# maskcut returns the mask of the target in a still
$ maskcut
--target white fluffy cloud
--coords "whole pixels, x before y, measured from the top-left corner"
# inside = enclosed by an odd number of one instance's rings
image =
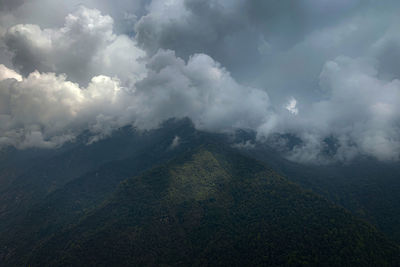
[[[363,154],[377,157],[383,160],[398,160],[400,151],[400,137],[398,133],[400,132],[400,109],[398,103],[400,103],[400,81],[396,79],[392,80],[379,79],[379,74],[373,62],[363,59],[353,59],[344,57],[340,57],[331,62],[326,63],[321,75],[321,86],[326,89],[329,96],[329,100],[317,102],[313,107],[314,114],[327,114],[327,116],[318,117],[314,119],[324,120],[324,124],[329,125],[329,130],[342,141],[342,147],[352,146],[356,148]],[[345,152],[346,150],[338,152]]]
[[[14,145],[19,147],[40,146],[49,147],[59,145],[87,129],[91,130],[96,139],[110,133],[114,129],[131,123],[142,130],[157,127],[163,120],[174,117],[179,118],[190,117],[198,128],[211,131],[227,131],[237,128],[254,128],[268,120],[270,110],[268,95],[263,91],[239,85],[225,69],[207,55],[199,54],[192,56],[187,63],[178,57],[171,51],[160,51],[147,61],[147,68],[146,76],[132,87],[122,87],[119,80],[105,76],[94,76],[86,88],[79,87],[77,83],[70,82],[65,75],[57,75],[53,73],[41,73],[36,71],[19,81],[14,78],[20,78],[15,72],[3,66],[0,69],[0,76],[5,77],[0,83],[0,92],[1,96],[0,109],[1,124],[0,129],[0,143]]]
[[[136,96],[140,101],[139,108],[135,113],[140,114],[137,119],[136,124],[145,127],[153,127],[163,120],[173,117],[190,117],[198,128],[214,131],[222,131],[237,128],[249,128],[253,129],[268,119],[270,106],[268,95],[263,91],[243,86],[237,83],[224,68],[207,55],[201,54],[193,55],[186,64],[182,59],[176,57],[172,51],[159,51],[148,63],[149,72],[147,77],[136,84]]]
[[[128,124],[144,129],[156,127],[163,120],[173,117],[190,117],[199,129],[222,132],[238,128],[247,128],[256,131],[260,140],[266,140],[280,148],[293,160],[307,162],[347,161],[359,156],[375,157],[381,160],[398,160],[400,152],[399,118],[400,36],[397,29],[399,3],[389,0],[383,6],[374,1],[331,1],[301,0],[297,1],[189,0],[164,1],[154,0],[129,1],[121,0],[114,2],[85,0],[81,1],[39,0],[37,2],[23,1],[3,1],[5,5],[0,11],[0,143],[24,147],[34,146],[53,147],[73,138],[82,131],[89,130],[94,134],[92,142],[109,134],[116,128]],[[55,10],[53,15],[44,16],[43,9]],[[288,141],[288,136],[295,138],[296,142]],[[65,21],[59,19],[66,14]]]
[[[103,76],[94,77],[87,88],[80,88],[78,84],[67,81],[65,76],[52,73],[45,73],[33,72],[29,76],[18,81],[13,77],[7,77],[0,81],[0,144],[10,144],[20,147],[40,146],[49,147],[55,146],[73,138],[76,134],[85,129],[96,127],[96,123],[105,116],[112,116],[117,117],[123,107],[117,104],[123,102],[124,94],[119,85],[119,81]],[[0,72],[11,72],[6,67],[2,66]]]
[[[15,71],[8,68],[1,64],[0,65],[0,80],[10,79],[14,79],[18,81],[21,81],[23,77],[16,72]]]
[[[334,159],[341,161],[346,161],[360,155],[375,157],[381,160],[398,160],[400,155],[400,109],[398,103],[400,103],[400,81],[396,79],[392,80],[380,79],[374,61],[360,58],[356,59],[345,57],[340,57],[326,63],[320,75],[320,85],[324,95],[324,99],[313,103],[309,106],[303,107],[296,117],[280,117],[275,127],[275,131],[283,133],[293,133],[303,141],[288,152],[290,158],[297,161],[310,162],[325,162],[333,159],[326,154],[329,145],[327,139],[334,143]],[[293,103],[289,103],[287,109],[292,110]],[[262,136],[262,130],[258,134]]]
[[[44,72],[67,73],[70,80],[84,84],[89,83],[90,78],[99,74],[118,77],[124,84],[131,84],[142,78],[144,71],[144,65],[138,62],[146,54],[137,47],[134,40],[125,35],[114,35],[113,30],[113,20],[110,16],[102,15],[100,11],[86,8],[82,6],[76,11],[66,17],[64,26],[60,28],[42,29],[37,25],[27,24],[19,24],[9,28],[4,37],[5,42],[8,48],[13,54],[13,63],[23,74],[27,75],[36,70]]]

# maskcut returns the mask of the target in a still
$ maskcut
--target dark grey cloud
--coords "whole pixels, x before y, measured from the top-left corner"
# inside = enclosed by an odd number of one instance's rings
[[[0,0],[0,10],[3,10],[8,11],[13,9],[23,4],[24,0]]]
[[[299,42],[303,41],[307,34],[316,30],[332,25],[338,20],[348,18],[352,12],[361,8],[360,0],[342,1],[321,1],[311,0],[289,1],[255,1],[233,0],[229,1],[197,0],[162,1],[154,0],[149,7],[149,12],[136,23],[137,39],[140,45],[150,53],[155,53],[159,48],[175,50],[178,56],[186,58],[192,54],[200,52],[208,54],[226,66],[236,75],[248,81],[244,72],[250,76],[260,67],[262,57],[260,50],[266,53],[265,42],[269,45],[271,53],[289,49]]]

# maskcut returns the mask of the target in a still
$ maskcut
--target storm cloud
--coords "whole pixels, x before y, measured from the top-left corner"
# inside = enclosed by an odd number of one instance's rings
[[[46,147],[59,146],[86,130],[93,132],[93,142],[110,134],[114,129],[126,125],[132,125],[141,129],[155,128],[165,119],[189,117],[199,129],[215,132],[227,132],[242,128],[255,131],[259,142],[266,142],[282,151],[289,159],[302,162],[324,163],[335,161],[348,161],[361,156],[393,161],[399,160],[400,150],[400,71],[400,34],[397,29],[400,4],[396,1],[348,1],[306,0],[292,1],[196,0],[88,1],[0,1],[0,144],[22,148],[35,146]],[[301,141],[290,147],[284,136],[291,135]]]

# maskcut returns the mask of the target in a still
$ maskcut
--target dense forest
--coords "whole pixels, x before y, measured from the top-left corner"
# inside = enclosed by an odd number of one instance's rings
[[[290,174],[291,169],[272,153],[264,154],[253,151],[251,155],[260,161],[246,155],[250,151],[234,149],[228,142],[235,141],[224,136],[195,131],[189,120],[168,122],[158,130],[147,132],[137,132],[127,128],[121,130],[112,137],[89,146],[72,143],[55,151],[9,151],[1,169],[5,189],[2,194],[1,258],[4,266],[129,266],[136,265],[181,266],[229,265],[310,266],[396,266],[400,259],[400,251],[397,244],[355,213],[350,213],[329,197],[341,192],[335,191],[323,198],[323,184],[319,187],[307,186],[300,171],[298,177],[283,176],[283,170]],[[48,159],[45,166],[31,160],[33,154]],[[171,148],[171,140],[180,135],[181,145]],[[16,168],[23,162],[31,162],[23,168]],[[105,150],[112,153],[105,156]]]

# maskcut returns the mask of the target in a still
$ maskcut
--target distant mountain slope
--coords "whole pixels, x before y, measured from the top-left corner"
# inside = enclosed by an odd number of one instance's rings
[[[9,258],[23,254],[31,249],[36,243],[79,219],[84,213],[95,207],[111,194],[120,182],[128,177],[136,175],[158,164],[170,159],[201,142],[202,135],[196,132],[189,120],[172,120],[167,122],[159,129],[146,132],[136,131],[128,127],[120,129],[109,138],[90,145],[86,145],[87,137],[82,136],[74,143],[68,144],[60,148],[48,150],[44,149],[21,150],[9,149],[4,151],[0,163],[0,173],[3,172],[5,177],[0,183],[0,262],[5,261]],[[176,135],[184,136],[192,141],[184,146],[178,146],[171,149],[171,144]],[[7,176],[7,170],[18,170],[15,176]]]
[[[57,233],[37,246],[25,259],[33,266],[140,266],[147,265],[176,266],[205,265],[246,266],[250,265],[287,266],[395,266],[400,260],[398,247],[390,242],[373,228],[325,200],[291,183],[257,161],[238,154],[232,150],[212,143],[187,151],[168,163],[152,169],[141,175],[126,179],[108,200],[82,218],[79,223]]]
[[[388,228],[379,227],[391,237],[398,231],[394,218],[398,218],[395,185],[388,192],[386,180],[372,179],[378,174],[369,167],[355,180],[346,179],[355,171],[343,172],[343,166],[305,166],[288,162],[266,147],[258,146],[254,149],[239,151],[268,163],[268,168],[251,158],[238,155],[238,150],[229,147],[254,137],[251,132],[241,131],[232,136],[213,134],[197,131],[189,120],[169,120],[158,129],[142,132],[127,127],[119,130],[110,137],[90,145],[86,145],[89,136],[83,135],[74,142],[57,149],[1,150],[0,157],[0,266],[23,266],[28,262],[53,265],[73,263],[89,264],[85,256],[104,257],[103,262],[111,264],[137,263],[136,259],[149,264],[176,262],[178,258],[187,263],[206,264],[204,258],[210,257],[214,264],[219,258],[210,254],[219,251],[233,261],[223,258],[226,263],[241,262],[234,254],[255,256],[267,253],[266,259],[287,263],[288,259],[301,265],[303,261],[312,263],[332,260],[328,255],[338,255],[346,263],[349,257],[336,250],[339,246],[364,262],[365,253],[370,254],[368,261],[390,266],[390,260],[397,257],[396,247],[369,226],[326,201],[288,182],[274,172],[280,173],[306,188],[310,188],[379,226],[385,221]],[[131,214],[134,206],[143,207],[143,220],[133,223],[137,218]],[[171,237],[183,243],[185,258],[171,243]],[[395,177],[397,172],[389,168],[381,172],[383,177]],[[252,255],[241,244],[254,242]],[[264,243],[252,240],[258,236],[268,244],[269,250],[263,250]],[[352,239],[363,245],[362,252],[352,252],[357,247]],[[130,194],[144,197],[134,201],[129,199]],[[178,253],[175,258],[166,259],[164,255]],[[72,247],[76,243],[87,252]],[[331,242],[336,249],[329,248],[326,242]],[[118,184],[130,177],[117,190]],[[323,249],[330,252],[319,256]],[[158,239],[162,232],[166,240]],[[160,262],[148,261],[156,257]],[[135,250],[143,244],[144,250]],[[272,182],[263,185],[265,179]],[[100,252],[91,250],[91,245]],[[108,253],[117,253],[112,258]],[[144,225],[154,227],[154,231]],[[102,264],[94,258],[96,264]]]
[[[347,209],[357,216],[366,220],[383,232],[391,239],[400,244],[400,164],[397,162],[381,162],[372,159],[362,158],[343,164],[338,163],[329,165],[300,164],[286,160],[273,151],[264,144],[257,144],[254,148],[248,149],[242,149],[242,153],[266,163],[279,173],[288,178],[288,179],[325,197],[334,203]]]

